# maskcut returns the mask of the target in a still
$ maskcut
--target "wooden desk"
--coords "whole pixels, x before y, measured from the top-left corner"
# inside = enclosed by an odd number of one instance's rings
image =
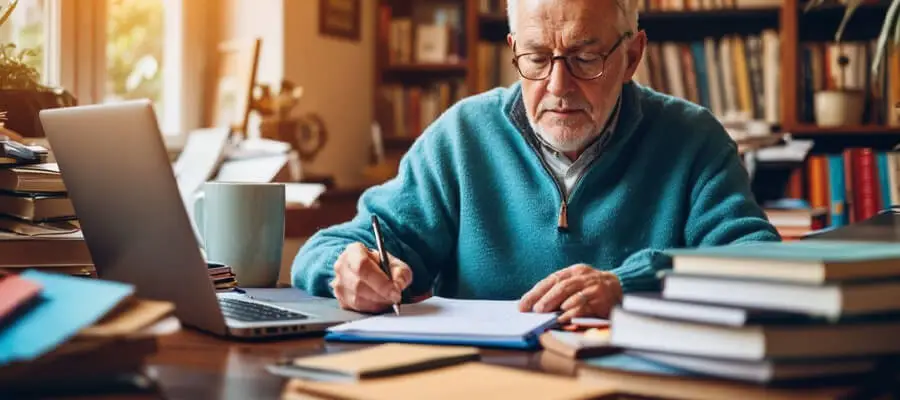
[[[161,338],[159,352],[148,361],[148,374],[156,378],[157,386],[154,392],[129,396],[127,392],[110,392],[105,396],[87,396],[83,398],[146,399],[279,399],[288,381],[267,372],[264,366],[285,358],[358,348],[366,345],[323,341],[321,337],[314,337],[262,342],[247,342],[226,340],[187,329],[178,333]],[[620,372],[596,370],[586,382],[608,388],[611,398],[657,398],[717,400],[725,398],[803,400],[811,399],[870,398],[862,388],[852,386],[802,389],[780,389],[754,385],[729,383],[721,380],[683,381],[673,377],[661,377]],[[578,364],[573,360],[544,351],[482,350],[482,362],[563,376],[578,377]],[[889,383],[870,382],[875,393],[884,394]],[[585,384],[585,378],[575,379]],[[70,399],[76,396],[65,396]]]
[[[262,342],[242,342],[225,340],[191,330],[185,329],[178,333],[162,338],[160,342],[160,351],[149,361],[149,372],[156,376],[159,383],[159,394],[143,396],[139,398],[192,399],[232,398],[237,399],[262,399],[279,398],[287,380],[268,373],[264,368],[268,364],[283,358],[363,347],[359,344],[327,342],[318,337]],[[543,352],[484,350],[483,362],[564,375],[574,376],[576,364],[571,360],[554,356],[554,362],[548,363],[542,359]]]

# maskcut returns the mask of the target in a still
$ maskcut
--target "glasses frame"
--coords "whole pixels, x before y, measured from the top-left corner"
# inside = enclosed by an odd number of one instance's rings
[[[519,58],[530,55],[537,54],[541,54],[541,52],[532,52],[519,54],[515,54],[516,50],[516,42],[513,43],[513,51],[514,55],[511,61],[519,74],[524,79],[536,81],[545,80],[549,78],[552,72],[557,60],[563,60],[563,63],[571,76],[577,79],[586,81],[601,78],[605,73],[606,61],[621,45],[626,39],[630,39],[633,35],[633,31],[627,31],[620,36],[610,49],[600,55],[602,66],[599,73],[594,76],[586,78],[578,76],[574,71],[571,65],[571,58],[575,56],[574,54],[552,56],[549,61],[550,68],[546,72],[545,76],[537,78],[530,78],[523,73],[519,65]]]

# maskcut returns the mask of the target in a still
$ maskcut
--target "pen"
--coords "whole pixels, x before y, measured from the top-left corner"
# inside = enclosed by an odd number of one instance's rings
[[[371,218],[377,246],[380,257],[380,267],[390,280],[393,281],[388,259],[389,255],[385,250],[383,238],[377,216],[373,215]],[[396,315],[400,315],[399,305],[395,302],[393,305],[393,309]]]

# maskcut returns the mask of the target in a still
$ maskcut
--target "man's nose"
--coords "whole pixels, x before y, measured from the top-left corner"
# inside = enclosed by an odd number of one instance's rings
[[[551,72],[548,78],[548,83],[547,90],[552,94],[556,96],[561,97],[569,92],[572,88],[574,76],[572,77],[567,65],[565,59],[559,58],[551,61]]]

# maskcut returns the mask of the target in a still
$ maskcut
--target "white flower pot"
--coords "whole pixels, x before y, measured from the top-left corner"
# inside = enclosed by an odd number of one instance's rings
[[[858,125],[862,124],[865,102],[865,92],[861,90],[833,90],[829,91],[819,91],[814,94],[814,104],[816,123],[820,126],[835,126]]]

